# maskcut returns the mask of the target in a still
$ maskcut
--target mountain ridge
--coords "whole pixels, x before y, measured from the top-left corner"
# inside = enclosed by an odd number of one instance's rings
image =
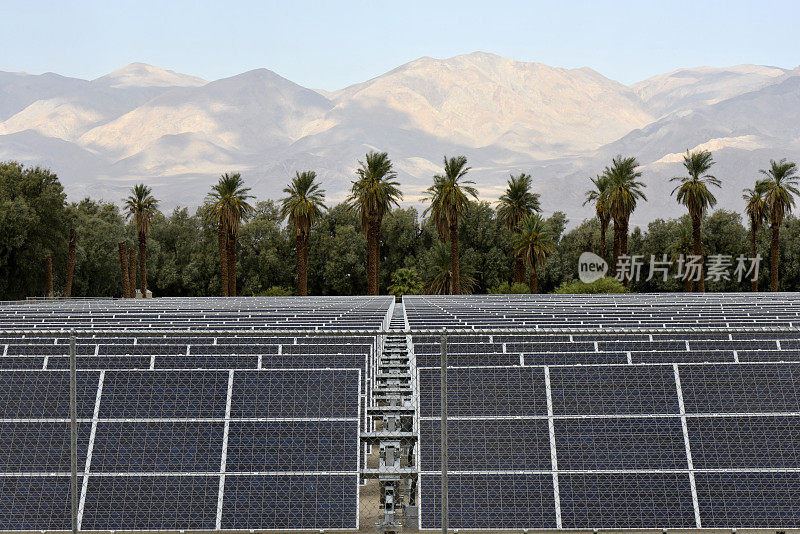
[[[358,162],[369,149],[386,150],[395,162],[408,202],[415,203],[441,165],[442,155],[465,154],[472,167],[471,175],[486,200],[497,199],[510,173],[532,172],[546,211],[563,210],[575,222],[592,214],[581,202],[589,177],[600,171],[617,152],[638,156],[651,186],[651,208],[634,214],[634,224],[683,212],[663,186],[667,178],[681,172],[680,154],[695,147],[714,148],[724,184],[720,207],[741,210],[740,189],[749,185],[757,169],[748,169],[756,157],[765,159],[800,158],[800,70],[758,65],[685,68],[625,86],[588,67],[569,69],[510,59],[483,51],[446,58],[421,57],[364,81],[331,92],[305,88],[265,68],[211,81],[136,62],[89,81],[52,74],[0,73],[0,159],[17,159],[29,164],[45,162],[60,176],[71,199],[89,192],[115,201],[129,184],[140,181],[151,184],[165,207],[199,204],[220,172],[241,171],[259,198],[273,198],[295,170],[316,169],[333,201],[343,198]]]

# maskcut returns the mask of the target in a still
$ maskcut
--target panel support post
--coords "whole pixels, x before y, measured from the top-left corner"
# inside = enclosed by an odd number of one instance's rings
[[[440,341],[441,349],[441,368],[440,385],[441,407],[441,491],[441,517],[442,533],[447,534],[448,530],[448,467],[447,463],[448,455],[448,440],[447,417],[448,410],[447,399],[447,338],[446,329],[443,327]]]
[[[70,448],[71,468],[70,487],[71,509],[71,526],[73,534],[78,534],[78,525],[77,521],[78,509],[77,468],[77,405],[76,364],[76,343],[74,331],[70,333],[69,344],[70,368]]]

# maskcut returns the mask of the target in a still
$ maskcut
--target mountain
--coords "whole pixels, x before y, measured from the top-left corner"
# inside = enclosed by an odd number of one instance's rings
[[[294,170],[314,169],[323,180],[331,203],[344,199],[358,161],[370,149],[390,152],[408,203],[416,203],[434,173],[441,171],[443,155],[466,154],[481,197],[492,201],[501,194],[509,173],[531,172],[547,212],[563,209],[575,224],[593,212],[582,204],[589,177],[596,175],[617,154],[636,155],[642,163],[649,201],[631,220],[641,225],[655,218],[684,213],[671,196],[668,178],[682,173],[681,158],[686,149],[707,148],[715,153],[714,174],[723,181],[719,207],[741,209],[741,188],[751,185],[757,170],[782,157],[800,161],[800,70],[753,65],[683,69],[625,86],[588,68],[564,69],[477,52],[445,59],[422,57],[372,79],[335,91],[310,90],[263,68],[211,82],[137,62],[90,81],[51,74],[0,73],[0,158],[47,165],[60,175],[71,200],[87,194],[119,202],[132,183],[143,181],[153,186],[164,207],[199,204],[221,172],[241,171],[258,198],[276,198]]]

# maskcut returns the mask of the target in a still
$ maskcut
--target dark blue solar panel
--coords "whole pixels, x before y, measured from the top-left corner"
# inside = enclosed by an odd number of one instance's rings
[[[90,476],[83,517],[82,530],[146,530],[215,529],[219,483],[219,476]]]
[[[563,474],[558,475],[563,528],[607,528],[630,529],[639,528],[696,527],[689,477],[687,473],[636,473],[614,474]]]
[[[520,365],[521,358],[519,354],[491,353],[447,353],[448,367],[487,366],[509,366]],[[440,366],[441,362],[441,355],[437,353],[435,354],[416,354],[416,367],[433,367]]]
[[[738,527],[761,528],[800,528],[800,473],[794,472],[741,473],[696,473],[695,476],[702,526],[706,528],[733,528]]]
[[[0,418],[69,418],[69,373],[61,371],[5,371],[0,374]],[[91,417],[94,410],[100,372],[77,372],[77,403],[78,417]]]
[[[800,468],[800,416],[765,416],[737,417],[706,417],[688,418],[687,422],[695,469],[754,468]]]
[[[105,375],[102,396],[100,416],[104,418],[143,418],[212,417],[223,418],[225,413],[228,379],[228,373],[221,371],[108,371]]]
[[[220,470],[224,423],[220,422],[211,423],[187,422],[101,422],[97,426],[90,471],[103,473],[118,472],[211,472]]]
[[[358,421],[295,421],[239,422],[235,421],[230,423],[227,453],[226,472],[283,471],[358,471]]]
[[[0,476],[0,524],[3,530],[69,530],[71,526],[70,489],[70,481],[68,476]],[[78,484],[83,483],[80,478]]]
[[[157,356],[155,359],[155,368],[162,369],[256,369],[258,365],[258,356],[254,355],[195,355],[187,356],[183,355],[181,356]]]
[[[586,364],[623,364],[627,363],[627,357],[626,353],[618,352],[561,352],[539,353],[528,353],[524,354],[524,365],[563,365]]]
[[[222,519],[222,529],[355,529],[359,511],[357,502],[358,482],[356,475],[226,475]]]
[[[529,342],[507,343],[506,350],[510,352],[588,352],[596,350],[594,342],[585,342]],[[613,351],[616,349],[600,349],[606,351]]]
[[[448,370],[448,413],[453,416],[481,415],[485,416],[536,415],[547,415],[547,405],[543,370],[539,368],[498,368],[456,368]],[[441,412],[440,369],[421,369],[419,386],[420,390],[420,416],[439,416]]]
[[[0,472],[12,473],[33,472],[43,473],[56,472],[70,472],[70,426],[68,422],[22,422],[0,421],[0,450],[4,451],[0,456]],[[85,462],[91,428],[90,423],[78,423],[78,464],[82,472]]]
[[[550,470],[552,466],[547,419],[526,420],[465,420],[451,421],[448,427],[448,468],[452,470]],[[434,471],[441,469],[441,422],[437,420],[422,420],[420,422],[421,470]]]
[[[263,355],[261,364],[263,369],[358,369],[366,370],[366,357],[362,354],[292,354],[288,355]]]
[[[554,415],[648,414],[678,414],[679,408],[673,368],[669,366],[595,366],[593,367],[556,367],[550,369],[551,387]]]
[[[182,355],[186,355],[186,345],[170,344],[132,344],[127,344],[99,345],[98,355]]]
[[[339,417],[358,418],[359,372],[355,370],[289,371],[263,370],[236,372],[234,377],[231,415],[235,418],[276,417],[312,417],[316,418]]]
[[[683,351],[649,351],[645,352],[635,351],[631,351],[631,357],[632,363],[693,363],[716,362],[734,362],[735,360],[733,351],[721,350],[692,350],[691,352]]]
[[[602,341],[598,343],[598,350],[611,351],[677,351],[686,350],[686,343],[683,341]]]
[[[151,356],[80,356],[76,358],[76,369],[94,369],[98,370],[121,369],[149,369],[151,360]],[[57,357],[50,357],[48,360],[47,369],[69,370],[69,357]]]
[[[191,345],[189,355],[227,355],[234,354],[247,355],[270,354],[277,354],[278,348],[274,345],[237,344],[223,345]],[[184,354],[186,354],[184,346]]]
[[[491,529],[556,528],[553,481],[552,474],[449,474],[448,479],[448,519],[450,528],[471,529]],[[428,529],[441,528],[441,477],[437,475],[422,475],[420,484],[421,526]]]
[[[4,357],[0,356],[0,370],[31,370],[42,369],[44,361],[44,357],[28,356],[8,356]]]
[[[679,367],[684,402],[687,413],[751,413],[774,412],[800,412],[800,364],[776,364],[744,364],[688,365]]]
[[[800,361],[800,351],[793,349],[787,350],[749,350],[737,351],[738,358],[740,362],[795,362]]]
[[[688,468],[681,422],[679,417],[641,418],[603,418],[554,420],[559,470],[616,470],[637,469],[641,470],[684,469]]]

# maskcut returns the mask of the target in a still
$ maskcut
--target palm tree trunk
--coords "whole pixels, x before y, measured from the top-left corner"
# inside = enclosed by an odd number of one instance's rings
[[[147,298],[147,280],[146,257],[146,235],[140,234],[138,239],[139,243],[139,255],[140,277],[140,287],[142,298]]]
[[[76,251],[76,238],[75,229],[71,227],[69,234],[67,266],[65,285],[65,298],[71,298]]]
[[[620,238],[619,236],[620,243],[619,250],[619,254],[623,256],[628,256],[628,219],[626,218],[621,222],[620,229]],[[629,273],[625,273],[623,277],[623,284],[625,288],[629,287],[630,280],[629,279]]]
[[[525,264],[524,259],[521,254],[517,254],[514,261],[514,283],[524,283],[525,273]]]
[[[538,293],[538,274],[534,265],[531,265],[531,273],[529,279],[529,286],[531,293],[535,294]]]
[[[46,288],[46,296],[50,298],[54,296],[53,278],[52,263],[52,255],[47,254],[44,259],[45,266]]]
[[[778,273],[779,251],[779,225],[773,224],[771,226],[772,231],[771,246],[770,277],[771,281],[771,291],[776,292],[778,291]]]
[[[368,222],[367,235],[367,247],[368,251],[367,256],[367,287],[369,295],[379,295],[379,241],[380,229],[374,217]]]
[[[750,233],[751,247],[751,258],[755,258],[757,253],[756,250],[757,249],[756,245],[757,229],[756,225],[754,225],[751,219]],[[758,292],[758,277],[754,277],[756,278],[751,278],[751,292]]]
[[[697,292],[705,292],[703,265],[703,256],[701,238],[701,217],[698,215],[692,215],[693,254],[699,258],[699,278],[697,282]]]
[[[123,298],[130,298],[130,281],[128,271],[128,261],[127,244],[124,242],[118,242],[118,248],[122,278],[122,294]]]
[[[307,276],[308,254],[308,240],[307,236],[298,236],[296,240],[297,267],[298,279],[298,294],[301,296],[307,296]]]
[[[226,249],[227,247],[228,275],[228,296],[236,296],[236,239],[236,235],[232,232],[229,231],[227,236]]]
[[[611,272],[618,276],[619,275],[617,266],[618,262],[618,258],[620,253],[620,223],[615,220],[613,230],[612,258]]]
[[[451,275],[452,281],[451,294],[459,294],[461,289],[460,282],[460,269],[459,258],[458,235],[458,226],[450,226],[449,230],[450,236],[451,260]]]
[[[223,297],[227,297],[229,288],[228,273],[227,244],[227,234],[221,221],[218,226],[218,242],[219,250],[220,272],[221,293]]]
[[[136,291],[136,249],[132,247],[128,249],[128,265],[129,285],[130,297],[135,299]]]
[[[600,252],[599,256],[605,261],[607,259],[606,256],[607,251],[606,234],[608,226],[608,221],[604,220],[600,220],[601,225],[600,246]]]

